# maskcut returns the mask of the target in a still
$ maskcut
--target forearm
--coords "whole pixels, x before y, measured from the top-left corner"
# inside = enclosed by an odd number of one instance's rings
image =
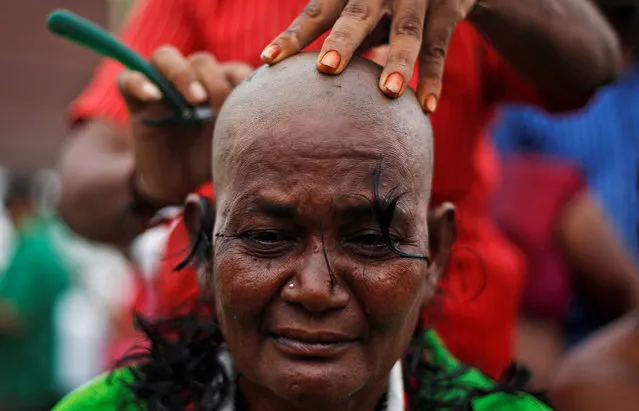
[[[133,158],[128,137],[125,130],[104,122],[88,122],[74,131],[63,151],[59,168],[62,184],[62,192],[59,212],[70,227],[80,235],[94,241],[123,245],[127,244],[144,229],[146,222],[127,210],[127,205],[131,199],[128,182],[133,168]]]
[[[575,285],[579,287],[591,304],[600,314],[613,318],[639,307],[639,271],[637,266],[616,236],[603,211],[589,195],[584,194],[571,201],[565,210],[559,224],[560,238],[569,260],[576,272]]]
[[[484,0],[468,18],[503,57],[519,72],[544,93],[553,96],[577,98],[591,93],[598,87],[615,79],[621,68],[621,55],[620,46],[615,34],[604,18],[589,0]]]

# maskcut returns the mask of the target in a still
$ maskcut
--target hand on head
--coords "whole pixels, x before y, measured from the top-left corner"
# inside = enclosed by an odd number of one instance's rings
[[[403,94],[412,76],[415,64],[419,62],[419,83],[417,93],[421,106],[428,112],[435,111],[440,93],[446,53],[456,24],[467,17],[477,4],[476,0],[311,0],[299,17],[263,51],[262,58],[266,63],[275,64],[301,51],[327,30],[333,29],[325,41],[317,61],[318,70],[328,74],[339,74],[345,69],[357,51],[388,41],[390,45],[387,60],[379,80],[379,88],[390,97],[397,97]]]

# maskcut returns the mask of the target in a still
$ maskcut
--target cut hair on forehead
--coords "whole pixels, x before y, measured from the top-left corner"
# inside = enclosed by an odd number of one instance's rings
[[[382,68],[374,63],[362,58],[355,58],[340,76],[332,76],[319,73],[316,67],[317,53],[303,53],[272,66],[263,66],[234,90],[227,99],[218,116],[214,132],[213,151],[213,182],[217,185],[226,179],[225,175],[231,171],[231,159],[241,160],[240,152],[259,136],[268,133],[274,134],[290,123],[292,118],[319,124],[332,122],[337,118],[346,118],[353,127],[375,130],[374,135],[384,137],[379,141],[381,151],[398,151],[405,154],[401,165],[411,169],[410,173],[424,177],[424,183],[429,194],[432,169],[432,130],[429,118],[423,111],[413,91],[409,89],[399,99],[391,99],[382,94],[377,85]]]

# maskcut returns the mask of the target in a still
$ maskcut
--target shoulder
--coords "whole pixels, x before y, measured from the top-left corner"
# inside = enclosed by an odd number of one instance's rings
[[[559,367],[550,394],[554,403],[563,410],[571,411],[575,410],[584,411],[590,410],[611,409],[623,411],[639,409],[639,392],[636,387],[639,382],[639,310],[635,310],[598,332],[572,351]],[[591,364],[598,364],[594,368]]]
[[[79,411],[83,410],[106,411],[131,411],[140,409],[134,405],[132,395],[127,386],[133,379],[131,371],[127,368],[122,368],[110,373],[103,374],[92,381],[74,391],[61,400],[51,411]]]
[[[472,405],[472,409],[479,411],[548,411],[552,409],[532,395],[518,388],[527,382],[526,374],[511,373],[511,377],[502,382],[497,382],[486,376],[478,370],[464,365],[457,360],[445,347],[443,343],[434,332],[430,331],[426,335],[426,342],[429,349],[431,368],[441,375],[427,375],[426,378],[432,381],[446,381],[446,385],[439,387],[435,386],[427,387],[425,393],[431,397],[435,402],[459,405],[464,409]]]

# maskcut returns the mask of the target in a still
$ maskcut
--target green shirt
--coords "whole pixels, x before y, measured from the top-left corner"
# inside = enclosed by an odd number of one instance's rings
[[[101,411],[132,411],[141,409],[133,402],[133,397],[126,385],[134,380],[130,369],[124,368],[102,376],[75,391],[60,402],[52,411],[82,411],[86,410]],[[474,400],[473,404],[476,411],[550,411],[548,407],[531,396],[523,393],[519,394],[494,393]],[[458,369],[462,365],[445,348],[443,344],[436,334],[432,331],[427,333],[426,337],[431,348],[432,362],[447,371]],[[496,383],[475,369],[469,369],[468,371],[456,376],[454,381],[459,385],[483,389],[494,387]],[[455,391],[443,391],[435,394],[439,399],[448,399],[455,396]]]
[[[55,341],[54,310],[57,298],[67,289],[70,281],[68,269],[57,249],[51,234],[51,221],[34,218],[23,225],[16,234],[14,253],[9,261],[5,272],[0,274],[0,303],[10,307],[16,314],[20,331],[14,335],[0,332],[0,404],[37,405],[52,402],[55,394]]]

